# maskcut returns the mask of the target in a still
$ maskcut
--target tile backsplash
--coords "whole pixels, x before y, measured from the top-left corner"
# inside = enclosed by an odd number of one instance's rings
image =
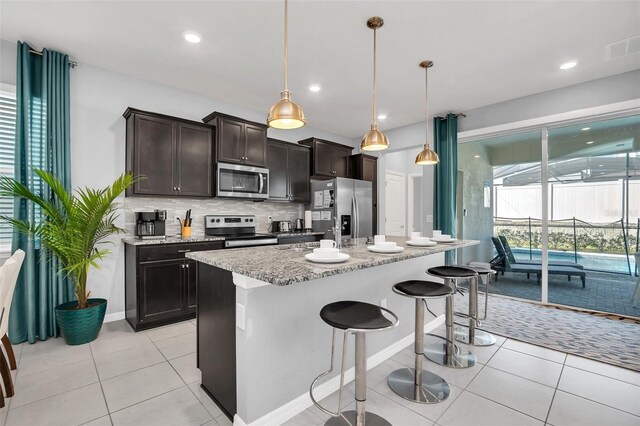
[[[122,203],[124,211],[125,227],[129,236],[135,235],[134,231],[135,225],[135,212],[142,211],[151,211],[158,209],[167,211],[166,236],[178,235],[181,227],[175,217],[184,218],[187,209],[192,209],[192,234],[196,236],[204,234],[204,216],[212,214],[232,214],[255,215],[257,220],[257,232],[262,233],[269,232],[268,216],[272,216],[273,220],[288,220],[293,221],[304,216],[304,204],[300,203],[256,202],[251,201],[215,198],[208,199],[161,198],[133,197],[126,197]]]

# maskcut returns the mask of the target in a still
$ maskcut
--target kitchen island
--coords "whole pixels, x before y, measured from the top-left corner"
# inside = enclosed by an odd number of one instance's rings
[[[409,279],[427,279],[426,268],[444,264],[444,252],[479,243],[475,241],[461,241],[429,247],[412,247],[407,245],[404,238],[387,238],[406,248],[399,254],[380,254],[369,252],[364,238],[343,246],[341,251],[352,256],[347,262],[336,264],[316,264],[305,260],[304,255],[311,252],[313,245],[287,245],[189,253],[187,257],[198,262],[198,366],[202,373],[202,387],[236,424],[279,424],[311,405],[308,391],[312,378],[329,367],[332,329],[319,318],[320,309],[326,304],[340,300],[356,300],[385,305],[400,317],[400,325],[392,330],[372,335],[367,342],[368,367],[373,368],[413,342],[414,301],[391,292],[392,284]],[[315,389],[320,399],[338,388],[337,370]],[[428,319],[425,330],[432,330],[443,322],[444,301],[429,304],[438,317]],[[347,381],[353,379],[353,355],[347,355]],[[342,351],[340,339],[336,340],[336,352]]]

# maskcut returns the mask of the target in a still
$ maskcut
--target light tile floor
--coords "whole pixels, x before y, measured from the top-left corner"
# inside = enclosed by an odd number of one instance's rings
[[[105,324],[99,338],[90,344],[79,346],[67,346],[62,339],[52,339],[32,345],[24,344],[15,347],[19,367],[14,373],[16,394],[0,412],[0,425],[228,425],[232,424],[200,388],[200,373],[195,367],[195,320],[135,334],[124,321]],[[430,405],[414,404],[395,395],[386,384],[386,376],[393,370],[414,364],[411,346],[368,372],[368,387],[367,409],[383,416],[394,425],[581,425],[640,425],[640,373],[635,372],[532,345],[500,337],[494,347],[471,348],[480,362],[470,369],[446,369],[425,360],[425,368],[444,377],[450,385],[451,395],[444,403]],[[287,425],[322,425],[329,417],[314,406],[287,421]],[[344,393],[346,409],[353,409],[353,382]],[[337,396],[336,392],[322,402],[332,410],[337,406]]]

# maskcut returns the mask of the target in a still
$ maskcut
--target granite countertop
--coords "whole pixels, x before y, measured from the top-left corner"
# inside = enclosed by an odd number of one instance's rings
[[[405,248],[401,253],[393,254],[380,254],[369,251],[365,239],[358,239],[355,243],[345,245],[340,251],[350,255],[351,259],[344,263],[332,264],[319,264],[310,262],[305,259],[304,255],[311,252],[313,247],[317,247],[318,243],[297,244],[243,248],[229,250],[207,251],[187,253],[187,257],[197,261],[274,285],[283,286],[391,263],[447,251],[449,250],[478,244],[478,241],[468,240],[462,240],[448,244],[439,244],[433,247],[413,247],[406,244],[406,237],[387,237],[387,241],[393,241]]]
[[[122,242],[126,244],[135,246],[144,245],[171,244],[190,243],[200,242],[217,241],[223,241],[225,237],[213,236],[197,235],[193,235],[189,238],[183,238],[179,236],[168,236],[163,239],[140,239],[136,237],[126,237],[121,239]]]

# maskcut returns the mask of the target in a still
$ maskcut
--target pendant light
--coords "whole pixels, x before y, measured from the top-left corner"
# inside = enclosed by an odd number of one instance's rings
[[[367,20],[367,27],[373,30],[373,106],[371,130],[364,135],[359,148],[364,151],[377,151],[387,149],[389,146],[389,142],[387,137],[383,132],[379,131],[377,126],[376,103],[376,31],[383,26],[384,22],[382,18],[376,16]]]
[[[415,163],[417,165],[434,165],[439,162],[439,158],[436,152],[430,149],[428,140],[429,136],[429,127],[428,104],[428,69],[433,66],[433,62],[428,60],[420,62],[419,66],[425,69],[425,119],[426,137],[424,147],[420,153],[416,156]]]
[[[281,93],[281,100],[272,106],[268,115],[267,124],[271,127],[279,129],[295,129],[305,126],[306,120],[302,108],[297,104],[291,101],[290,97],[291,93],[288,89],[288,0],[285,0],[284,55],[284,89]]]

